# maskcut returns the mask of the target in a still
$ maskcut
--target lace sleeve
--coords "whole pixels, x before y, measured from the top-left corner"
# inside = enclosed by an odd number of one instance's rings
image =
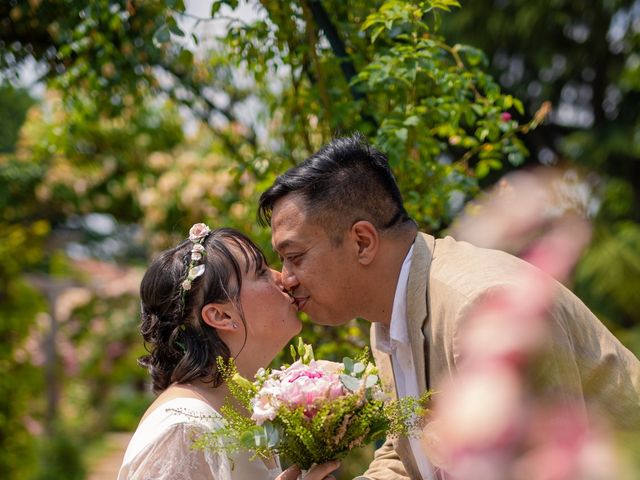
[[[226,456],[206,450],[192,448],[193,440],[206,431],[203,427],[190,423],[180,423],[173,426],[141,452],[122,468],[117,480],[212,480],[231,480],[230,462]]]

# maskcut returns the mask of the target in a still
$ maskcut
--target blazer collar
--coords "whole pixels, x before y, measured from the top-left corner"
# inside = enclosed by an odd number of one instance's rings
[[[407,322],[412,354],[418,383],[419,391],[426,391],[427,385],[425,367],[425,340],[423,332],[423,328],[428,316],[427,298],[428,276],[432,259],[435,242],[434,237],[426,234],[418,233],[414,242],[414,247],[407,288]]]

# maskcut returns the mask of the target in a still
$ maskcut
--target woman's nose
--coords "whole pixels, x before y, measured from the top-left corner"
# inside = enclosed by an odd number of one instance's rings
[[[284,288],[282,280],[282,275],[279,271],[272,268],[270,268],[272,277],[277,286],[281,288],[281,289],[285,289]]]

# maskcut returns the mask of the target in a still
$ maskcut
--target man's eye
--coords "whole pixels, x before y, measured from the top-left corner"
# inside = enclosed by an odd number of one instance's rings
[[[295,263],[300,260],[300,259],[302,255],[300,254],[291,254],[293,255],[288,255],[286,256],[286,260],[292,263]]]

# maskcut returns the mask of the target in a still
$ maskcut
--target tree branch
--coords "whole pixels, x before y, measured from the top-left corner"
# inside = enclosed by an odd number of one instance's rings
[[[203,112],[198,115],[201,119],[205,120],[208,125],[210,125],[209,118],[212,113],[217,113],[222,115],[231,123],[240,123],[231,109],[222,107],[211,101],[191,79],[175,70],[172,65],[163,64],[157,66],[161,66],[166,72],[171,74],[177,81],[179,85],[186,89],[194,96],[197,101],[201,101],[205,106],[207,111]],[[257,140],[255,132],[252,128],[248,128],[248,133],[244,139],[254,148],[257,146]],[[173,92],[172,96],[178,103],[185,103],[185,101],[180,99]]]
[[[319,28],[323,31],[335,55],[340,61],[340,67],[347,82],[352,96],[356,100],[366,100],[366,96],[354,86],[350,85],[352,80],[357,76],[357,71],[347,52],[344,44],[337,30],[323,6],[320,0],[304,0]],[[362,119],[377,129],[378,125],[375,119],[366,113],[361,113]]]

